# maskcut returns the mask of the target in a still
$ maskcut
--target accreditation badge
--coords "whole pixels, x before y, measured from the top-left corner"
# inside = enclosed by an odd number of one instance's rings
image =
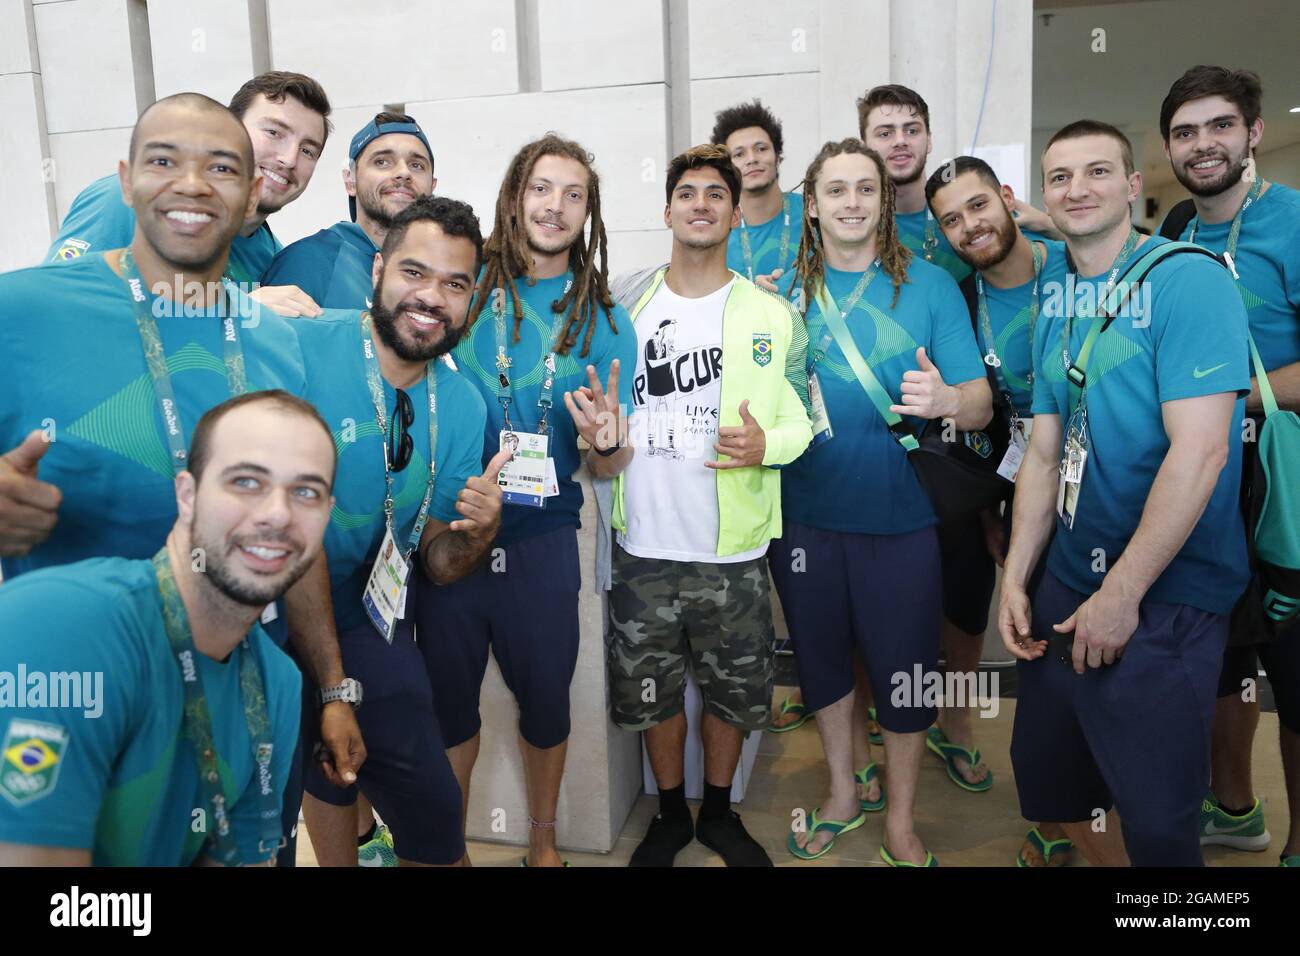
[[[812,410],[812,430],[813,434],[811,446],[815,447],[833,438],[833,431],[820,385],[819,377],[816,372],[812,372],[808,379],[809,397]]]
[[[1032,425],[1032,419],[1022,419],[1017,416],[1012,420],[1009,436],[1008,448],[997,470],[998,475],[1013,483],[1015,482],[1020,468],[1026,454]]]
[[[541,508],[545,505],[549,436],[528,432],[516,432],[501,430],[499,449],[510,449],[512,456],[501,469],[497,482],[502,489],[502,503]]]
[[[1076,515],[1079,496],[1087,460],[1088,452],[1082,440],[1073,433],[1067,436],[1060,466],[1060,479],[1058,489],[1057,512],[1068,530],[1072,530]]]
[[[382,636],[391,644],[396,621],[403,617],[409,565],[397,547],[390,528],[387,528],[363,595],[363,605],[370,620]]]

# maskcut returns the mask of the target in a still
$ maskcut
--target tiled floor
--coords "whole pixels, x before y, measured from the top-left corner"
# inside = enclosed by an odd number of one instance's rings
[[[1016,701],[1003,698],[997,718],[976,721],[977,744],[995,776],[994,788],[980,795],[962,791],[949,781],[940,761],[927,753],[923,763],[916,816],[918,833],[945,866],[1011,866],[1028,825],[1019,815],[1008,751]],[[830,854],[814,862],[797,861],[784,847],[794,807],[813,808],[825,795],[828,780],[814,720],[787,734],[764,734],[745,801],[737,807],[750,833],[766,848],[777,866],[885,866],[878,857],[884,814],[871,814],[866,825],[842,838]],[[1264,713],[1255,739],[1254,768],[1257,790],[1264,798],[1275,849],[1260,853],[1243,853],[1220,847],[1206,848],[1207,864],[1229,866],[1274,866],[1285,834],[1286,803],[1277,744],[1277,714]],[[576,866],[625,866],[656,809],[658,800],[643,795],[637,802],[614,849],[607,854],[573,852],[565,855]],[[518,866],[523,851],[518,847],[472,841],[468,850],[476,866]],[[718,856],[694,842],[677,856],[678,866],[722,866]],[[316,865],[308,838],[298,843],[298,865]]]

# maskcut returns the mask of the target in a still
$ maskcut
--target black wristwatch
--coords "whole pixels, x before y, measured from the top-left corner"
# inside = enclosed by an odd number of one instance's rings
[[[621,446],[616,444],[608,449],[603,450],[596,448],[593,444],[592,451],[603,457],[609,457],[619,451]]]

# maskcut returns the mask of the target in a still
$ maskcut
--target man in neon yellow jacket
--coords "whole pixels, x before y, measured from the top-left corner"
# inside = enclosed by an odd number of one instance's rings
[[[631,860],[631,866],[670,866],[676,853],[694,837],[720,854],[728,865],[771,866],[771,861],[730,809],[730,788],[746,733],[767,726],[773,680],[772,625],[765,557],[769,541],[781,534],[780,473],[776,468],[796,460],[811,440],[805,368],[807,337],[797,312],[726,267],[727,239],[738,220],[739,181],[725,148],[701,145],[675,158],[669,166],[665,222],[673,232],[672,261],[628,297],[639,346],[626,432],[633,458],[612,486],[612,560],[610,677],[612,717],[621,728],[646,731],[645,742],[660,794],[660,810]],[[684,769],[685,716],[683,709],[688,658],[704,702],[705,787],[698,823],[693,823],[685,802]]]

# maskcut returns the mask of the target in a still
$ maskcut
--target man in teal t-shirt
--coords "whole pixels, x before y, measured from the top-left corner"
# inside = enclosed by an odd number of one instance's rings
[[[304,815],[321,865],[357,864],[355,805],[359,788],[391,831],[393,851],[401,862],[425,865],[457,865],[464,856],[461,791],[448,760],[421,649],[434,638],[422,629],[417,647],[414,630],[414,594],[399,600],[395,622],[375,621],[371,572],[386,576],[392,552],[421,567],[425,579],[445,587],[480,565],[500,525],[501,492],[495,478],[505,455],[494,454],[480,476],[485,411],[482,399],[471,383],[442,360],[464,331],[483,248],[477,220],[468,205],[447,198],[421,197],[395,216],[375,268],[370,311],[335,311],[296,323],[311,377],[308,394],[334,430],[340,461],[334,506],[326,539],[334,616],[346,671],[364,686],[364,701],[357,714],[368,751],[356,787],[337,788],[312,767],[307,773]],[[399,567],[393,575],[418,590],[414,573]],[[385,520],[386,498],[391,496],[392,514]]]
[[[903,244],[924,259],[942,267],[959,283],[972,272],[970,266],[956,254],[926,203],[924,170],[932,145],[928,105],[918,93],[904,86],[892,84],[873,88],[857,101],[860,138],[884,157],[896,190],[897,208],[895,218],[898,235]]]
[[[1167,220],[1160,234],[1194,242],[1231,260],[1237,288],[1248,315],[1250,332],[1279,408],[1300,412],[1300,193],[1284,184],[1264,181],[1254,163],[1263,134],[1261,82],[1254,72],[1199,65],[1188,70],[1172,86],[1161,107],[1160,126],[1175,178],[1193,194],[1194,215],[1178,234]],[[1264,613],[1268,589],[1256,574],[1233,613],[1230,638],[1219,681],[1210,788],[1201,813],[1202,842],[1258,851],[1268,848],[1270,838],[1251,777],[1251,756],[1259,706],[1252,692],[1263,664],[1275,696],[1287,789],[1292,798],[1289,837],[1281,852],[1283,865],[1300,866],[1300,735],[1300,619],[1279,624]],[[1263,408],[1253,366],[1252,387],[1245,406],[1253,421],[1243,433],[1242,511],[1253,539],[1252,512],[1256,514],[1264,491],[1255,481]]]
[[[1054,133],[1042,157],[1045,207],[1065,237],[1072,270],[1065,289],[1045,299],[1035,338],[1034,431],[1018,476],[1014,525],[999,602],[999,626],[1006,648],[1021,661],[1012,757],[1023,816],[1059,822],[1093,865],[1129,861],[1135,865],[1201,865],[1198,820],[1209,772],[1210,725],[1229,616],[1249,577],[1238,495],[1241,450],[1237,436],[1249,383],[1245,311],[1227,270],[1204,255],[1179,254],[1162,261],[1133,287],[1123,270],[1166,241],[1142,237],[1131,227],[1130,206],[1142,188],[1128,139],[1115,127],[1085,119]],[[1114,805],[1122,822],[1122,846],[1114,826],[1095,831],[1096,810]],[[1109,321],[1093,318],[1110,288],[1128,293]],[[1048,549],[1045,571],[1031,601],[1026,583],[1044,548]]]
[[[196,864],[256,865],[272,861],[284,840],[281,806],[299,731],[300,680],[297,668],[267,637],[256,621],[265,605],[277,599],[318,558],[330,509],[336,457],[327,427],[311,405],[282,391],[241,395],[210,410],[196,425],[189,468],[178,475],[172,499],[179,514],[163,547],[150,559],[97,558],[35,572],[0,586],[0,773],[0,865],[182,866]]]
[[[784,145],[781,123],[769,109],[757,100],[717,112],[710,142],[727,148],[741,178],[741,222],[728,238],[727,267],[754,282],[757,276],[787,275],[793,264],[802,233],[804,216],[802,195],[795,191],[782,193],[779,178]]]
[[[795,300],[806,302],[810,388],[822,401],[814,406],[813,445],[781,472],[783,531],[768,553],[769,567],[790,629],[804,704],[815,713],[832,780],[831,794],[815,812],[818,822],[787,841],[789,852],[803,860],[828,852],[839,832],[863,824],[866,811],[885,809],[865,730],[866,692],[871,688],[890,769],[891,792],[881,856],[890,865],[938,865],[913,828],[912,808],[927,731],[937,712],[912,693],[899,697],[896,676],[936,672],[940,635],[938,518],[906,452],[855,369],[860,359],[913,434],[931,419],[950,418],[958,430],[980,429],[990,420],[990,394],[960,293],[949,274],[903,248],[890,224],[893,196],[884,159],[855,138],[825,144],[808,170],[809,214],[823,258],[815,257],[811,241],[800,247]],[[860,657],[869,680],[856,687],[854,657]]]
[[[324,309],[368,309],[373,288],[372,265],[396,214],[420,196],[431,195],[436,185],[433,155],[427,137],[411,117],[399,113],[381,112],[355,135],[351,141],[345,183],[352,217],[289,245],[269,263],[261,277],[264,285],[295,285]]]
[[[523,147],[509,162],[497,207],[517,210],[510,222],[497,221],[489,241],[470,328],[453,353],[462,374],[478,390],[488,411],[481,454],[486,464],[504,447],[503,431],[530,436],[546,431],[546,477],[539,494],[528,494],[520,483],[506,504],[493,562],[451,586],[422,587],[416,592],[418,626],[431,677],[438,719],[463,791],[468,794],[480,730],[479,697],[490,648],[519,707],[520,747],[530,785],[530,866],[559,866],[554,822],[569,733],[569,688],[578,659],[580,574],[577,535],[583,493],[573,477],[580,464],[579,435],[592,447],[586,463],[594,475],[612,476],[625,466],[633,451],[619,442],[620,407],[629,402],[637,339],[624,309],[614,305],[608,292],[605,224],[592,212],[599,209],[599,180],[585,148],[550,134]]]
[[[262,178],[256,210],[248,216],[232,242],[227,272],[245,294],[254,292],[266,267],[282,248],[265,220],[298,198],[309,184],[329,133],[330,106],[324,90],[314,80],[301,74],[273,71],[256,76],[243,85],[230,102],[230,108],[243,123],[253,144],[256,173]],[[130,244],[135,228],[135,211],[125,201],[121,172],[98,179],[82,190],[74,200],[46,256],[46,262],[64,262]],[[286,315],[316,314],[315,305],[294,289],[282,288],[257,293],[258,300]]]

